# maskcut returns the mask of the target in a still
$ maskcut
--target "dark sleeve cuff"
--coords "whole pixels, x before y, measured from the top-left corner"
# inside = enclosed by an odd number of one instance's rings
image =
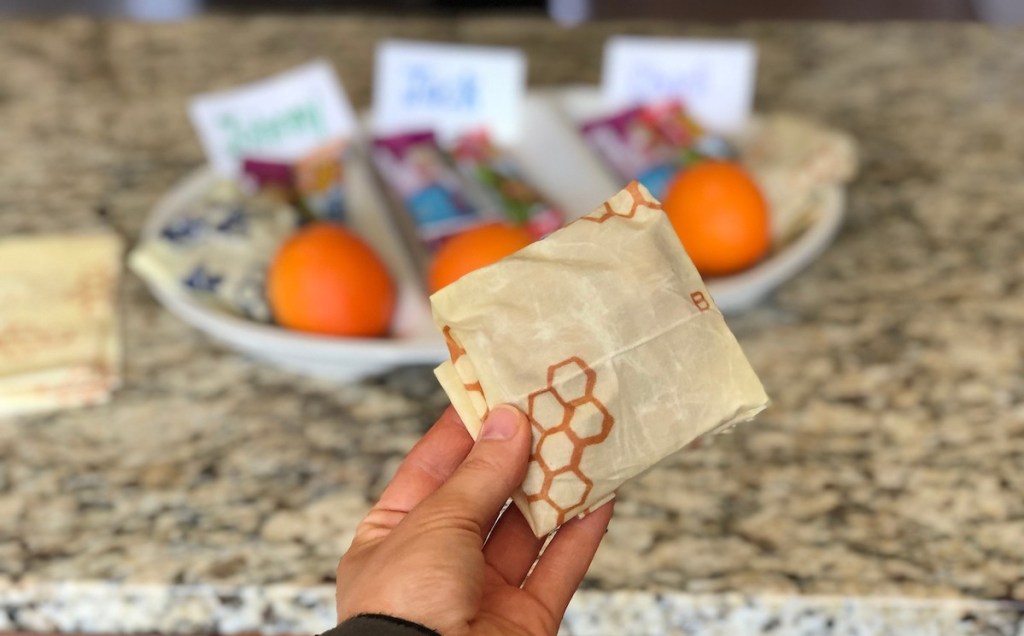
[[[438,632],[418,624],[400,618],[379,614],[363,614],[351,618],[334,628],[325,632],[320,636],[441,636]]]

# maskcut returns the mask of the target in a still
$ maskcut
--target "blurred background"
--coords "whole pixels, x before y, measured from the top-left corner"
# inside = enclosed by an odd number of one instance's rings
[[[125,259],[142,244],[187,237],[198,226],[232,237],[239,218],[272,218],[264,199],[237,200],[195,187],[209,159],[188,111],[195,96],[247,85],[319,59],[333,70],[357,117],[367,117],[381,81],[375,73],[381,44],[392,39],[506,48],[526,61],[525,100],[547,128],[531,128],[529,155],[558,166],[533,172],[559,181],[546,193],[597,198],[589,166],[607,172],[583,138],[584,116],[570,118],[570,97],[597,97],[609,43],[624,36],[740,41],[757,49],[751,101],[763,143],[738,147],[784,207],[800,213],[769,258],[790,268],[769,294],[726,319],[773,401],[757,421],[694,452],[677,453],[621,489],[614,522],[566,621],[566,634],[939,634],[1023,636],[1024,606],[1024,145],[1024,0],[290,0],[0,0],[0,520],[0,633],[321,633],[334,621],[334,569],[357,524],[414,443],[449,403],[432,370],[449,355],[425,308],[421,317],[435,349],[406,359],[416,339],[380,338],[386,370],[349,383],[302,375],[270,357],[304,342],[340,374],[363,362],[340,341],[311,340],[203,306],[206,314],[168,302]],[[18,358],[8,285],[21,255],[36,249],[49,241],[22,290],[21,351],[37,354],[41,335],[77,335],[99,344],[85,353],[38,363],[70,373],[45,375],[53,388],[21,415],[15,398],[37,369]],[[67,236],[95,231],[107,240],[104,276],[79,276]],[[383,210],[384,173],[360,154],[344,175]],[[41,324],[56,302],[88,313],[97,329]],[[825,227],[801,270],[791,267],[791,238]],[[171,284],[214,288],[218,276],[199,268]],[[77,293],[41,293],[61,268]],[[209,212],[204,224],[165,223],[170,195],[186,222]],[[403,246],[375,207],[368,210],[394,246]],[[253,162],[273,177],[292,164]],[[107,303],[92,302],[105,284]]]
[[[840,0],[781,0],[767,3],[756,0],[735,0],[711,3],[698,0],[642,0],[626,3],[606,0],[259,0],[0,0],[0,12],[16,15],[49,15],[71,13],[149,20],[175,20],[210,11],[216,12],[361,10],[413,10],[437,13],[456,11],[545,11],[556,21],[567,23],[620,18],[673,18],[693,20],[731,21],[741,19],[922,20],[974,20],[998,23],[1019,23],[1024,21],[1024,3],[1014,0],[866,0],[855,2]]]

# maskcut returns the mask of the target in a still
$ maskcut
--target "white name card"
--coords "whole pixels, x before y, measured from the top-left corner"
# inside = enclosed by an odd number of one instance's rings
[[[287,161],[296,159],[318,146],[335,139],[352,137],[355,129],[355,119],[352,108],[330,64],[323,60],[318,60],[277,75],[236,88],[198,95],[190,99],[189,112],[210,163],[217,171],[228,175],[238,173],[243,158],[256,158]]]
[[[608,40],[604,50],[602,92],[605,100],[615,105],[631,105],[670,98],[679,98],[699,122],[715,132],[730,132],[739,129],[749,118],[752,106],[756,73],[756,49],[753,43],[742,40],[698,40],[618,36]]]
[[[372,126],[375,133],[386,134],[427,129],[433,130],[443,139],[451,139],[469,130],[483,128],[499,143],[513,143],[519,138],[525,87],[526,60],[521,51],[511,48],[462,45],[390,40],[381,43],[376,49]]]

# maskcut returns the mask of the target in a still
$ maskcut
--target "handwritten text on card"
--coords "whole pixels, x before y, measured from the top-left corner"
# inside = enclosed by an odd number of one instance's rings
[[[695,40],[631,37],[611,38],[606,45],[603,69],[602,90],[605,99],[614,104],[634,104],[669,98],[679,98],[702,124],[719,131],[734,131],[745,123],[751,113],[756,69],[756,51],[753,43],[737,40]]]
[[[406,69],[405,90],[403,94],[403,101],[406,107],[416,109],[416,108],[448,110],[459,112],[473,112],[477,106],[477,96],[478,88],[476,76],[470,73],[463,74],[452,77],[439,77],[433,74],[429,66],[423,65],[414,65]]]
[[[233,89],[194,97],[190,104],[190,115],[212,166],[220,172],[230,174],[237,171],[243,158],[250,157],[284,160],[292,160],[327,142],[352,136],[355,128],[355,119],[350,105],[330,65],[324,61],[317,61],[269,78]]]
[[[382,43],[377,49],[373,107],[373,127],[377,133],[392,133],[426,128],[433,130],[443,138],[455,136],[475,128],[485,128],[499,141],[514,142],[519,133],[520,112],[525,86],[525,60],[521,52],[509,48],[450,45],[392,40]]]

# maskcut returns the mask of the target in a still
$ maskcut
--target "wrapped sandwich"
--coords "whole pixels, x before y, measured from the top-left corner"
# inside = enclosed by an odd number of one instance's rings
[[[660,205],[643,186],[633,182],[591,213],[493,265],[468,274],[431,296],[434,320],[446,339],[451,356],[435,373],[474,438],[490,409],[502,403],[514,404],[528,415],[533,431],[533,448],[525,480],[513,498],[537,536],[543,536],[568,520],[608,501],[621,484],[701,437],[721,432],[765,409],[766,393],[681,245]]]

